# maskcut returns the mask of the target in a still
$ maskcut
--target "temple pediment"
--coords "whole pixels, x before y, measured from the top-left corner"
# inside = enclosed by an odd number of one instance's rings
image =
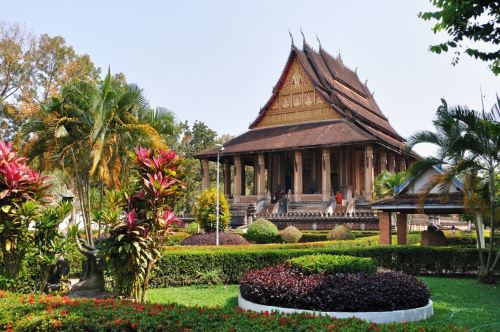
[[[277,94],[275,93],[270,105],[260,119],[255,125],[255,128],[292,124],[338,119],[342,117],[334,110],[316,90],[299,61],[296,57],[291,63],[284,75],[283,83],[278,88]]]

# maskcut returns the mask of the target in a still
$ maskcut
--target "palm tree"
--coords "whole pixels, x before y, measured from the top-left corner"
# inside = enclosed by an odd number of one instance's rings
[[[392,173],[388,171],[383,171],[375,178],[374,185],[374,189],[375,195],[377,199],[392,197],[396,194],[396,189],[404,183],[408,177],[408,172],[403,171],[396,173]]]
[[[481,221],[485,215],[489,219],[491,232],[487,261],[479,251],[480,266],[478,272],[479,280],[483,282],[493,282],[493,270],[500,259],[500,252],[494,254],[493,248],[495,229],[495,220],[497,213],[497,201],[496,194],[499,189],[494,177],[499,173],[500,161],[500,100],[497,96],[497,103],[490,112],[476,112],[465,107],[461,106],[449,108],[445,100],[442,100],[442,104],[437,110],[437,119],[433,122],[437,132],[421,131],[410,137],[408,144],[411,147],[421,143],[430,143],[435,145],[439,148],[437,157],[424,158],[414,163],[410,169],[412,175],[417,175],[435,165],[445,164],[444,174],[435,177],[427,187],[428,191],[437,186],[445,193],[456,176],[464,180],[464,203],[467,210],[475,217],[476,231],[479,240],[480,236],[479,231]]]
[[[150,144],[156,147],[163,147],[164,145],[159,135],[149,124],[140,122],[138,115],[147,105],[140,90],[133,87],[113,82],[109,71],[104,81],[98,86],[92,83],[79,81],[69,83],[62,88],[61,92],[42,105],[42,110],[37,118],[32,119],[23,127],[23,134],[26,139],[25,152],[41,169],[52,170],[60,166],[72,181],[77,191],[88,242],[92,244],[92,237],[90,211],[91,203],[91,187],[95,181],[113,188],[119,187],[121,183],[120,178],[128,177],[126,164],[129,152],[139,144]]]

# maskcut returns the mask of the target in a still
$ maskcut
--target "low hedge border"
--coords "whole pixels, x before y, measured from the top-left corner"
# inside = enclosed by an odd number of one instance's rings
[[[191,308],[171,305],[153,304],[143,305],[126,301],[104,300],[72,299],[65,297],[18,295],[0,291],[0,330],[7,331],[68,331],[72,332],[89,331],[275,331],[403,331],[411,332],[418,331],[460,331],[457,326],[445,323],[438,326],[425,322],[398,324],[375,324],[352,318],[348,319],[338,319],[327,317],[317,317],[306,314],[282,315],[274,313],[263,313],[245,312],[238,308],[210,309],[198,307]]]
[[[236,251],[235,246],[228,246],[229,250],[205,250],[188,249],[183,251],[175,250],[167,250],[158,262],[150,283],[152,287],[163,287],[206,283],[206,278],[199,277],[217,271],[219,277],[223,283],[238,283],[241,276],[247,271],[285,262],[289,258],[313,254],[323,254],[346,255],[368,257],[375,259],[380,267],[416,275],[461,276],[473,276],[477,268],[478,255],[477,250],[470,248],[439,248],[412,246],[385,246],[325,248],[326,247],[298,249],[261,248],[257,250],[250,245],[240,247]],[[500,267],[496,270],[500,272]]]

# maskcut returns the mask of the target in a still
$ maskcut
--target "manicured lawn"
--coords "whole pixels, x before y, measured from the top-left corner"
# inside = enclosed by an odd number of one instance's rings
[[[148,290],[147,294],[148,302],[169,304],[174,303],[186,306],[218,307],[235,307],[237,304],[237,298],[239,290],[239,285],[195,285],[197,286],[175,287]]]
[[[500,331],[500,286],[483,285],[472,279],[459,279],[428,277],[421,278],[428,286],[432,292],[435,314],[429,322],[433,325],[446,325],[450,323],[476,331]],[[150,302],[163,303],[175,303],[187,306],[219,307],[233,307],[237,305],[238,285],[216,285],[214,286],[199,286],[177,287],[158,289],[153,289],[148,292],[148,298]]]

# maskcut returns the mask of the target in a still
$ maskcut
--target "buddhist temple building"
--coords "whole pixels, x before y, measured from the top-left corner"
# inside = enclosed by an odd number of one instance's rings
[[[304,41],[302,50],[293,44],[285,66],[272,94],[246,132],[224,144],[224,150],[220,155],[224,173],[223,177],[224,191],[233,204],[242,203],[253,203],[262,208],[268,203],[275,202],[279,193],[289,194],[290,202],[329,202],[338,190],[345,200],[355,201],[358,205],[372,200],[374,177],[383,170],[394,172],[404,170],[417,156],[407,150],[404,139],[396,132],[378,106],[367,86],[361,82],[356,72],[345,66],[340,56],[334,58],[320,46],[317,52]],[[196,157],[202,162],[203,188],[209,187],[209,163],[216,161],[218,148],[202,150]],[[245,171],[253,168],[253,186],[246,188]]]

